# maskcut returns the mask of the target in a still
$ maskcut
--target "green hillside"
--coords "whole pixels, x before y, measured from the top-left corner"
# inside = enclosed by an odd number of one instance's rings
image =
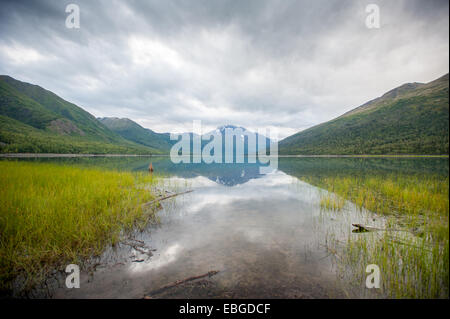
[[[284,139],[279,144],[279,154],[303,154],[307,155],[344,154],[449,154],[449,104],[448,100],[449,88],[449,74],[427,84],[413,83],[403,85],[335,119],[300,132]]]
[[[18,81],[8,76],[0,76],[0,152],[4,153],[19,152],[46,153],[132,153],[141,154],[160,153],[161,151],[129,141],[108,129],[92,115],[76,105],[66,101],[53,93],[38,86]]]
[[[170,149],[173,144],[170,139],[170,134],[168,133],[163,134],[155,132],[149,129],[144,128],[135,122],[127,118],[103,117],[105,118],[98,118],[98,120],[111,130],[126,139],[142,145],[164,151],[169,154]]]

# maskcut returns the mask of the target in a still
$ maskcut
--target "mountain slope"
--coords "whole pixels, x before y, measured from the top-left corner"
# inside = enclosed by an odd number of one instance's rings
[[[279,150],[280,154],[398,154],[448,154],[449,148],[449,105],[448,101],[449,87],[449,74],[427,84],[415,83],[406,84],[390,91],[380,97],[350,111],[335,119],[300,132],[286,138],[279,143]]]
[[[126,139],[145,146],[164,151],[168,154],[173,143],[170,139],[170,133],[157,133],[149,129],[144,128],[135,122],[127,118],[103,117],[105,118],[98,118],[99,121],[111,130]]]
[[[66,101],[53,93],[38,86],[16,80],[8,76],[0,76],[0,152],[70,153],[159,153],[160,151],[140,145],[127,140],[110,130],[102,124],[92,115],[74,104]]]

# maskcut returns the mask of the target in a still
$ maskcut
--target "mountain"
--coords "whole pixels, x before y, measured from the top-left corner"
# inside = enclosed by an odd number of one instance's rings
[[[98,120],[112,131],[118,134],[127,140],[132,141],[138,144],[156,149],[169,153],[170,149],[174,142],[170,140],[170,133],[157,133],[149,129],[144,128],[135,122],[127,118],[105,117],[103,118],[98,118]]]
[[[251,131],[243,127],[232,125],[225,125],[217,127],[215,130],[200,135],[192,132],[181,133],[186,134],[185,138],[189,139],[190,143],[191,156],[194,152],[197,156],[197,152],[194,148],[194,137],[201,139],[201,147],[200,151],[202,152],[205,146],[206,145],[211,143],[212,141],[211,135],[215,135],[214,140],[221,139],[222,149],[222,161],[225,161],[225,157],[226,135],[227,129],[236,130],[231,132],[232,135],[236,137],[233,138],[233,147],[232,151],[234,157],[237,152],[237,143],[241,143],[243,146],[243,155],[255,153],[255,150],[250,150],[249,153],[248,144],[249,139],[253,139],[255,141],[257,149],[263,149],[263,145],[259,146],[258,141],[259,134]],[[261,135],[266,141],[266,149],[268,153],[270,146],[270,139],[265,137],[266,136]],[[177,141],[171,141],[173,146]],[[180,149],[179,154],[181,155]]]
[[[260,134],[251,131],[243,127],[228,124],[228,125],[219,126],[213,131],[207,133],[202,135],[207,137],[213,134],[217,134],[222,136],[222,142],[223,154],[225,149],[225,134],[227,129],[236,130],[241,130],[243,134],[241,134],[235,138],[240,138],[244,145],[244,154],[251,154],[252,150],[248,151],[248,138],[254,139],[258,151],[260,149],[262,150],[265,146],[267,151],[269,151],[270,145],[270,139],[262,135],[260,136],[266,140],[266,145],[259,145],[258,140]],[[234,144],[233,150],[236,154],[236,145]],[[208,143],[208,139],[207,141],[203,142],[203,145]]]
[[[0,75],[0,152],[4,153],[17,152],[46,153],[132,153],[143,154],[160,153],[159,150],[143,146],[127,140],[110,130],[92,115],[74,104],[66,101],[55,94],[38,86],[16,80],[8,76]]]
[[[426,84],[420,83],[408,83],[389,91],[382,96],[366,103],[328,122],[323,123],[283,139],[279,144],[279,154],[303,154],[307,155],[336,154],[449,154],[449,104],[448,100],[449,88],[449,75],[447,74],[440,78]]]

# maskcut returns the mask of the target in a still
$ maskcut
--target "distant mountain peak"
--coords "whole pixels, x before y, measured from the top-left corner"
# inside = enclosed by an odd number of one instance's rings
[[[203,134],[204,135],[208,135],[213,133],[217,133],[222,134],[222,135],[226,133],[226,129],[230,129],[234,130],[237,129],[241,129],[243,133],[244,132],[252,134],[258,135],[258,134],[249,130],[244,127],[230,124],[225,124],[227,125],[223,125],[219,126],[214,130],[210,132]]]
[[[234,129],[235,129],[239,128],[244,130],[244,131],[248,130],[246,128],[230,124],[225,124],[227,125],[223,125],[216,128],[221,131],[227,128]]]

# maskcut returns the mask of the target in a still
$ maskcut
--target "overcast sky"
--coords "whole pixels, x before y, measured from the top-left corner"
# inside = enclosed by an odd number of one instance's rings
[[[192,130],[192,120],[201,120],[205,131],[224,124],[240,125],[251,129],[277,127],[281,138],[333,118],[406,82],[428,82],[449,72],[449,1],[394,1],[344,1],[235,0],[231,1],[204,0],[174,1],[2,1],[0,5],[0,74],[7,74],[17,79],[39,85],[80,106],[96,116],[127,117],[156,132],[180,132]],[[80,29],[66,29],[66,6],[69,2],[80,6]],[[380,29],[366,27],[366,4],[375,3],[380,7]]]

